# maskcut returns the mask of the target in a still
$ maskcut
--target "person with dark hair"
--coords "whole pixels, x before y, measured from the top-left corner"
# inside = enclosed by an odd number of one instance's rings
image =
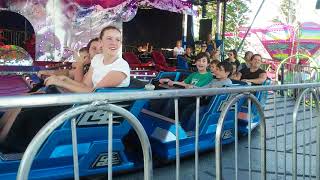
[[[83,79],[86,73],[88,72],[91,62],[95,55],[103,53],[102,52],[102,47],[99,38],[92,38],[88,43],[86,48],[88,51],[89,55],[89,59],[85,59],[76,55],[75,57],[76,61],[73,65],[74,65],[75,69],[74,70],[74,78],[73,78],[75,81],[82,82]]]
[[[100,54],[102,51],[102,46],[101,46],[99,37],[98,37],[91,39],[88,43],[86,49],[87,47],[89,54],[91,60],[96,54]]]
[[[230,79],[235,80],[240,80],[241,76],[241,74],[242,73],[238,72],[236,63],[234,62],[231,63],[231,64],[233,68],[232,75],[231,73]]]
[[[198,71],[191,74],[183,81],[179,82],[177,81],[173,81],[167,78],[161,79],[159,80],[160,84],[167,84],[171,87],[175,85],[179,85],[184,87],[187,88],[200,87],[204,86],[210,82],[211,82],[212,78],[212,77],[211,73],[207,71],[208,64],[209,62],[209,58],[206,53],[199,53],[196,57],[196,66],[198,70]],[[172,98],[168,100],[166,99],[161,99],[159,100],[154,100],[150,101],[150,109],[153,111],[161,114],[168,117],[172,117],[174,113],[173,102]],[[194,102],[194,98],[190,97],[186,97],[184,98],[180,98],[179,101],[179,107],[182,107],[189,103]]]
[[[86,49],[89,54],[89,56],[81,56],[80,50],[79,52],[79,56],[76,52],[74,55],[76,61],[72,66],[73,70],[71,74],[68,69],[52,70],[42,70],[37,73],[39,77],[46,76],[58,75],[62,75],[67,76],[79,82],[83,80],[84,73],[85,75],[89,69],[91,61],[92,58],[97,54],[101,53],[101,45],[99,41],[99,38],[95,38],[90,40],[85,49],[82,50],[82,53]]]
[[[78,83],[75,81],[65,76],[59,77],[55,76],[47,78],[45,82],[47,86],[48,85],[55,85],[63,88],[69,91],[74,92],[90,92],[96,88],[103,87],[125,87],[129,85],[130,79],[130,69],[128,64],[119,54],[121,46],[121,31],[117,28],[113,26],[108,26],[101,31],[100,37],[102,48],[103,53],[95,55],[92,60],[90,68],[87,74],[84,78],[82,83]]]
[[[250,66],[250,60],[253,54],[254,53],[250,51],[246,51],[245,54],[244,58],[245,62],[240,64],[239,68],[238,66],[238,71],[242,70],[243,69],[251,67]]]
[[[224,60],[226,61],[230,62],[228,63],[235,62],[237,65],[237,69],[240,65],[240,61],[238,59],[237,52],[235,49],[228,51],[227,56],[228,54],[228,58]]]
[[[192,47],[191,46],[187,46],[186,49],[186,51],[184,55],[184,58],[187,59],[188,63],[192,64],[195,63],[195,56],[193,54]]]
[[[217,64],[216,71],[215,70],[216,79],[214,79],[207,85],[200,88],[219,88],[225,86],[231,85],[233,83],[232,82],[229,78],[232,72],[232,66],[229,62],[225,61],[224,61]],[[194,130],[195,126],[195,121],[187,121],[196,118],[190,118],[195,110],[196,108],[196,104],[194,100],[192,101],[194,102],[185,103],[183,108],[179,109],[179,116],[181,120],[181,125],[184,129],[188,131],[190,130]],[[205,106],[209,104],[212,97],[213,96],[204,96],[206,97],[201,97],[200,106]],[[180,99],[179,102],[180,104]]]
[[[210,83],[205,86],[201,87],[202,88],[222,87],[226,85],[231,85],[232,83],[232,81],[228,78],[231,76],[233,69],[232,64],[226,61],[222,61],[224,62],[220,62],[217,64],[215,74],[216,78],[211,81]]]
[[[191,46],[187,46],[186,51],[183,57],[187,60],[188,65],[191,70],[195,70],[196,69],[195,62],[195,56],[193,55],[192,48]]]
[[[182,86],[186,88],[190,88],[188,87],[193,86],[201,87],[207,84],[212,80],[212,76],[211,73],[208,72],[207,69],[209,62],[209,58],[206,53],[199,53],[196,57],[196,62],[197,72],[195,72],[189,75],[185,80],[180,82],[174,81],[171,80],[166,78],[165,79],[161,79],[158,81],[162,84],[166,83],[170,86],[172,86],[176,84]]]
[[[206,40],[205,42],[204,40],[201,44],[201,51],[199,52],[205,52],[210,58],[210,53],[209,53],[207,48],[208,48]]]
[[[96,88],[109,87],[125,87],[129,86],[130,80],[130,69],[128,63],[122,59],[120,51],[121,51],[122,36],[120,30],[116,27],[112,26],[108,26],[101,30],[100,38],[102,45],[103,53],[95,56],[92,60],[90,68],[87,74],[84,78],[83,82],[77,82],[65,76],[50,76],[45,81],[46,86],[55,85],[71,92],[93,92]],[[12,151],[22,152],[27,146],[34,136],[41,128],[45,124],[53,117],[71,106],[60,106],[58,107],[45,107],[33,108],[13,109],[9,110],[1,117],[0,138],[1,146]]]
[[[216,44],[214,40],[212,39],[212,35],[213,34],[209,33],[207,39],[207,52],[209,52],[209,54],[212,54],[212,52],[217,50]]]
[[[241,81],[242,81],[253,84],[254,85],[261,85],[267,79],[267,75],[266,71],[265,71],[260,68],[262,60],[262,58],[260,54],[255,54],[251,57],[250,62],[250,68],[243,69],[240,71],[241,75]]]
[[[217,70],[217,66],[220,62],[220,61],[213,59],[215,60],[211,60],[210,63],[209,67],[210,71],[212,74],[213,75],[213,79],[217,78],[216,77],[215,75]]]

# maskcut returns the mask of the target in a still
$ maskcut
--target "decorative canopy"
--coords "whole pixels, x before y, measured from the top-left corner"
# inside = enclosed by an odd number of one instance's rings
[[[280,61],[292,55],[299,53],[307,56],[312,57],[320,51],[320,25],[312,22],[307,22],[300,24],[296,27],[279,23],[272,25],[262,29],[254,29],[253,31],[259,38],[265,48],[268,52],[272,58]]]

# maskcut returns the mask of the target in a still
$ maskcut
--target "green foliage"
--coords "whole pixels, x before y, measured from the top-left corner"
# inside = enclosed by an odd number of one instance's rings
[[[227,4],[226,28],[226,32],[230,32],[235,34],[232,38],[226,38],[225,43],[225,49],[236,49],[240,45],[242,38],[238,38],[239,31],[239,27],[241,27],[247,24],[249,19],[249,18],[246,13],[250,12],[249,10],[249,6],[248,6],[251,1],[249,0],[234,0],[232,1]],[[216,3],[214,2],[215,3],[210,3],[206,5],[207,12],[207,16],[208,18],[212,18],[213,22],[213,30],[212,34],[215,34],[216,30]],[[222,24],[221,27],[222,29]]]
[[[274,18],[273,21],[274,22],[281,22],[286,24],[295,23],[296,21],[296,5],[294,1],[292,0],[281,0],[280,8],[281,12],[282,18],[278,17]]]

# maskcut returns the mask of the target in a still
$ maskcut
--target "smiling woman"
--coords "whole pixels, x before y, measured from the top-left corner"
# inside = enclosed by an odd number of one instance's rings
[[[122,43],[121,35],[121,31],[117,28],[113,26],[107,26],[101,31],[100,38],[102,46],[103,52],[102,54],[98,54],[93,57],[92,61],[91,66],[87,74],[84,78],[83,82],[77,82],[65,76],[53,76],[48,78],[45,82],[47,86],[51,85],[55,85],[63,88],[71,92],[92,92],[95,88],[108,87],[125,87],[129,86],[130,78],[130,69],[128,63],[119,56],[119,51],[121,48],[121,41]]]
[[[82,82],[75,81],[65,76],[52,76],[46,79],[45,82],[46,86],[53,85],[57,86],[72,92],[92,92],[95,88],[108,87],[125,87],[129,86],[130,80],[130,71],[128,63],[120,57],[118,52],[121,50],[121,31],[114,26],[107,26],[100,32],[100,39],[104,53],[95,55],[93,59],[89,70]],[[64,107],[49,108],[45,107],[21,109],[12,109],[7,111],[0,120],[0,142],[2,142],[2,146],[15,151],[23,151],[36,133],[37,131],[53,117],[70,106],[62,106]],[[19,145],[15,146],[16,137],[20,137],[17,139],[26,139]],[[29,126],[30,131],[26,132],[22,130],[25,126]],[[41,122],[39,122],[38,116],[32,116],[35,114],[40,114],[44,117],[41,117]],[[28,125],[22,124],[28,121]]]

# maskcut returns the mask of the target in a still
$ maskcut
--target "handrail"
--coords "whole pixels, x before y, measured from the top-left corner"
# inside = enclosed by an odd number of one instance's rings
[[[111,111],[116,113],[126,118],[136,132],[140,141],[143,152],[144,162],[144,180],[152,180],[153,169],[152,168],[152,158],[150,142],[149,143],[148,137],[143,127],[137,118],[125,109],[115,105],[104,103],[106,102],[94,102],[90,104],[71,108],[59,114],[48,122],[36,135],[32,140],[25,151],[21,161],[17,175],[17,180],[27,180],[32,163],[39,149],[52,132],[66,121],[80,114],[88,111],[99,110]]]
[[[231,107],[236,103],[242,98],[246,98],[253,101],[253,103],[257,108],[261,118],[260,128],[261,136],[260,140],[261,148],[261,180],[266,180],[266,124],[263,109],[259,101],[254,95],[250,94],[240,94],[236,96],[229,100],[227,104],[221,113],[218,122],[215,137],[215,153],[216,157],[215,161],[216,169],[216,178],[217,180],[221,180],[222,178],[222,171],[221,150],[221,140],[223,124],[226,116]],[[250,173],[249,176],[250,178]]]
[[[297,179],[297,121],[299,110],[299,108],[304,97],[307,93],[311,93],[310,94],[315,100],[315,104],[316,110],[318,115],[320,114],[319,99],[319,98],[316,93],[316,89],[314,89],[309,88],[304,90],[304,91],[300,93],[296,101],[293,111],[293,130],[292,135],[293,133],[292,144],[292,179],[295,180]],[[319,116],[316,117],[319,119],[315,122],[317,122],[317,131],[316,129],[317,135],[316,134],[317,139],[316,141],[318,144],[316,150],[317,161],[320,161],[320,125]],[[316,172],[316,179],[319,180],[320,178],[320,168],[319,163],[317,163]],[[312,106],[313,103],[311,98],[311,100],[311,108],[313,105]]]
[[[243,86],[237,87],[215,88],[204,88],[190,89],[168,90],[144,91],[126,92],[116,93],[118,92],[98,93],[89,93],[67,94],[57,94],[29,96],[12,96],[0,97],[0,108],[10,108],[17,107],[31,107],[50,106],[54,106],[81,103],[79,104],[90,103],[94,101],[104,100],[108,100],[109,102],[118,101],[123,101],[145,99],[158,99],[178,97],[186,97],[203,96],[223,94],[230,93],[242,93],[246,92],[267,91],[271,91],[292,89],[315,88],[320,88],[320,83],[305,83],[303,84],[289,84],[281,85],[259,86]]]

